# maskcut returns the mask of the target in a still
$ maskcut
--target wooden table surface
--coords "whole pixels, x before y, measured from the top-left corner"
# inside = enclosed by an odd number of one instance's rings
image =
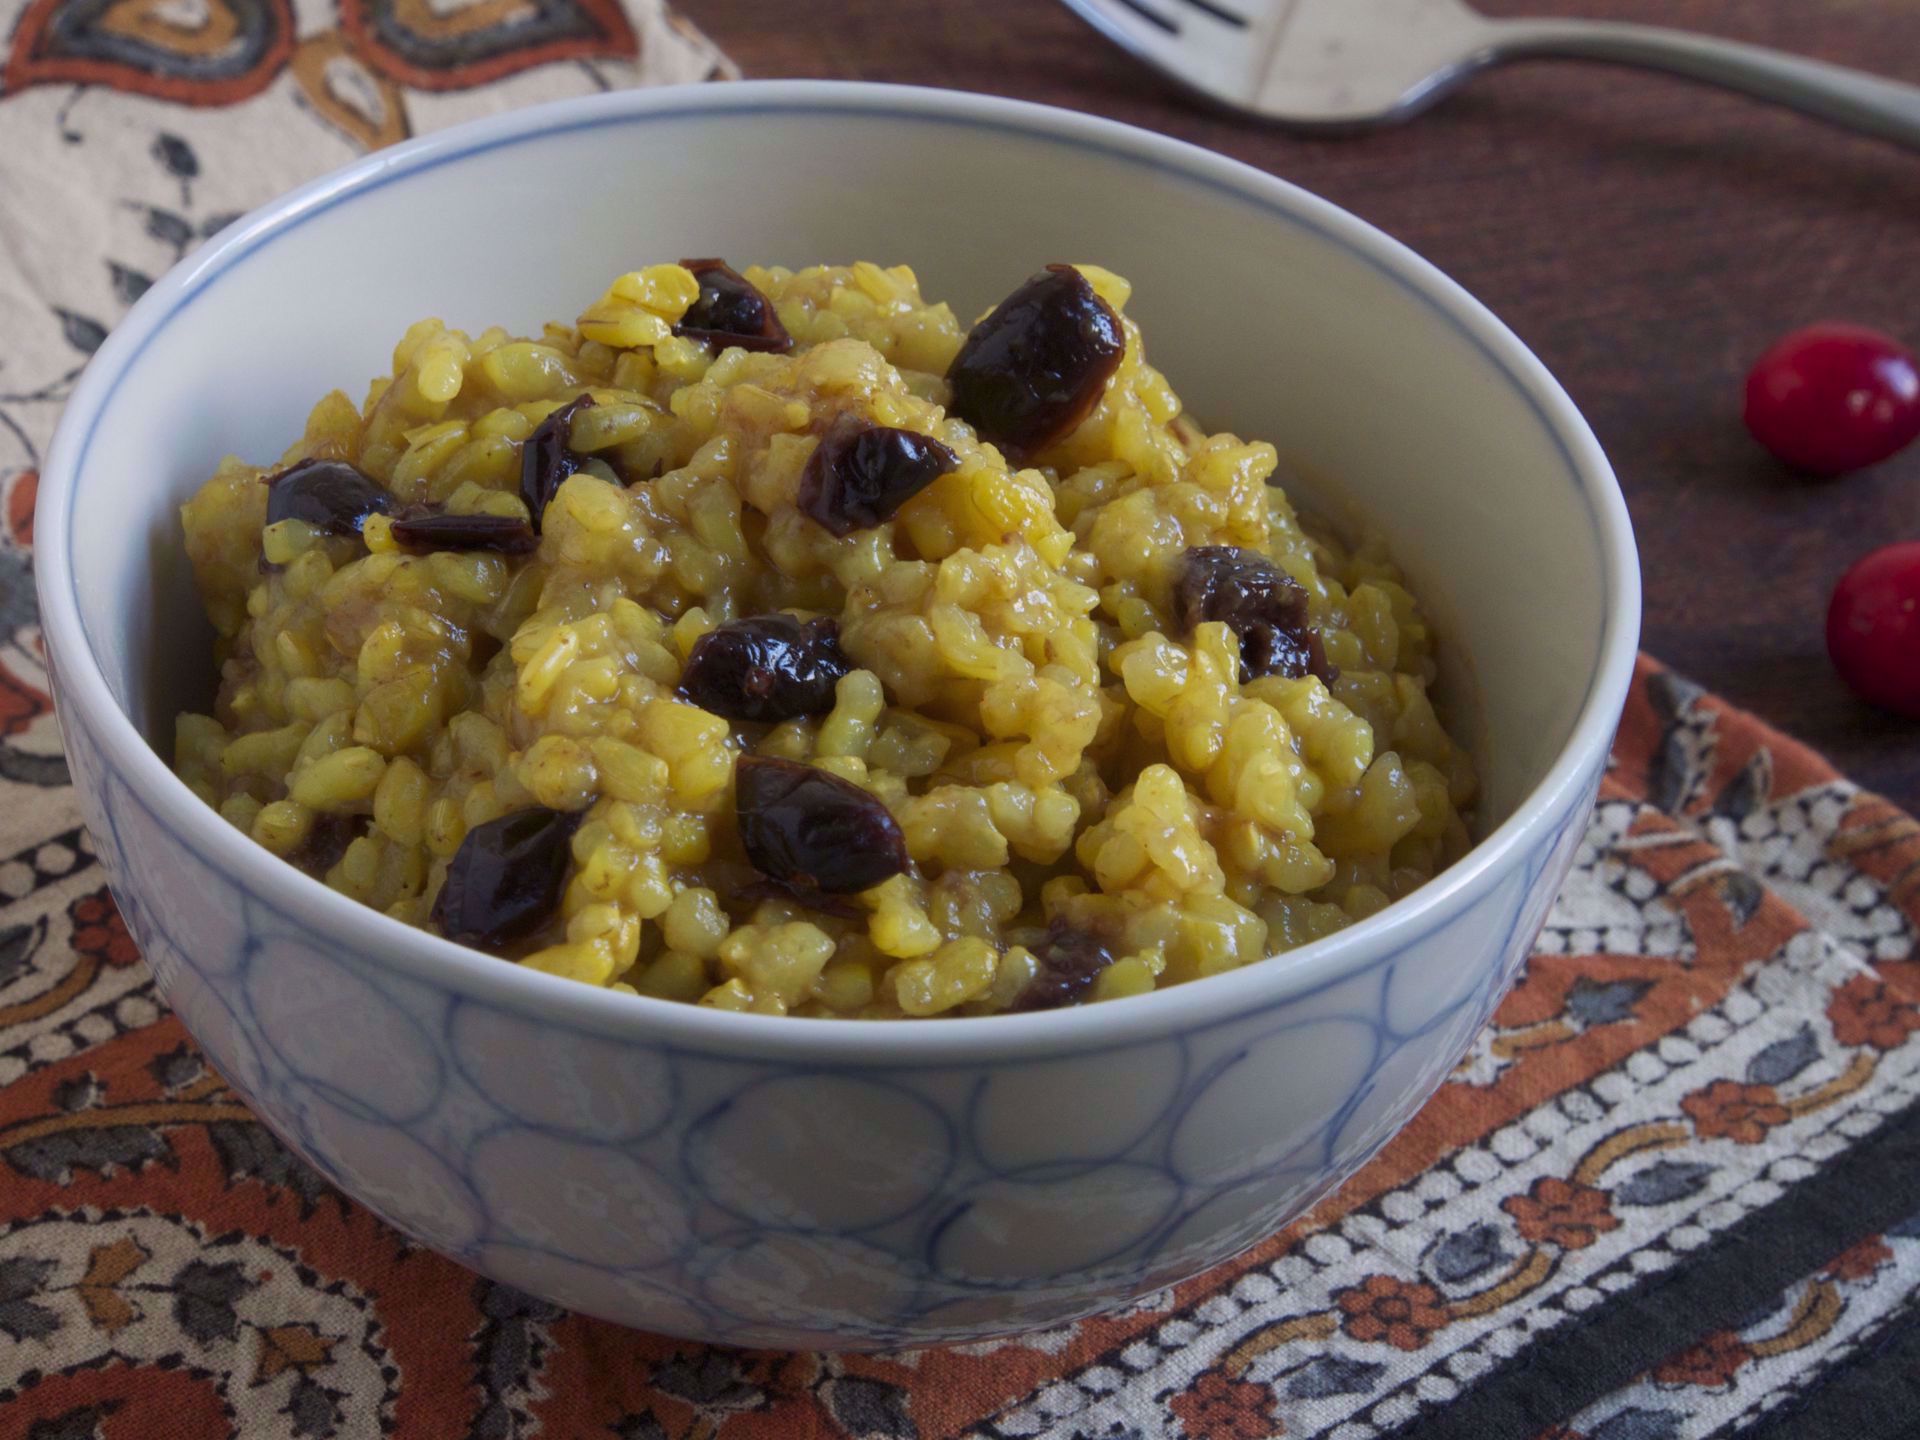
[[[1920,156],[1662,75],[1562,63],[1511,66],[1483,76],[1437,110],[1404,127],[1357,140],[1304,140],[1199,109],[1050,0],[679,0],[752,78],[817,77],[905,82],[1017,96],[1116,118],[1221,151],[1314,190],[1412,245],[1490,305],[1548,364],[1586,413],[1619,473],[1634,516],[1646,580],[1644,649],[1832,757],[1845,773],[1909,807],[1920,805],[1920,725],[1870,710],[1842,687],[1826,661],[1821,630],[1832,584],[1853,558],[1877,544],[1920,536],[1920,445],[1873,471],[1817,484],[1787,476],[1748,438],[1738,418],[1742,380],[1753,359],[1779,334],[1813,320],[1844,317],[1920,343]],[[1489,12],[1609,15],[1720,33],[1920,81],[1920,3],[1898,0],[1488,0]]]

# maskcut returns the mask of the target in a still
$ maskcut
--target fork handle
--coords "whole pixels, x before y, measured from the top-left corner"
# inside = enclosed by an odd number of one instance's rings
[[[1564,58],[1600,61],[1655,69],[1728,88],[1762,100],[1777,103],[1837,125],[1920,149],[1920,87],[1758,46],[1652,26],[1608,22],[1511,19],[1488,24],[1491,58]]]

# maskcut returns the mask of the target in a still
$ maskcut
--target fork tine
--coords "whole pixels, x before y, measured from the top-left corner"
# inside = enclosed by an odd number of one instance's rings
[[[1243,30],[1251,27],[1252,21],[1249,17],[1213,0],[1181,0],[1185,5],[1197,10],[1228,26]]]
[[[1276,17],[1275,4],[1288,9],[1292,0],[1063,0],[1066,5],[1113,42],[1145,62],[1216,101],[1245,106],[1251,99],[1264,37]]]
[[[1170,36],[1177,36],[1180,28],[1177,20],[1142,0],[1113,0],[1120,6],[1155,28]]]
[[[1122,48],[1156,66],[1170,64],[1177,58],[1179,23],[1170,13],[1176,0],[1064,0],[1065,4],[1086,22]]]

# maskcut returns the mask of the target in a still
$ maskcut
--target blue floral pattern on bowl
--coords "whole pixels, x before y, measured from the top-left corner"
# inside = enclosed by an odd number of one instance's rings
[[[111,773],[85,725],[67,717],[64,732],[96,842],[125,916],[168,1000],[216,1067],[274,1131],[320,1173],[400,1229],[486,1275],[569,1307],[646,1328],[732,1345],[848,1349],[960,1341],[1065,1322],[1198,1273],[1273,1233],[1357,1169],[1439,1085],[1514,979],[1584,830],[1592,791],[1562,816],[1531,867],[1404,950],[1316,990],[1204,1028],[1072,1056],[952,1067],[783,1065],[564,1030],[317,944],[266,895],[245,892]],[[1034,1127],[1035,1109],[1074,1119],[1070,1127]],[[1250,1103],[1265,1115],[1264,1131],[1246,1130]]]
[[[1635,580],[1624,510],[1593,439],[1536,361],[1448,281],[1351,218],[1255,172],[1122,126],[981,97],[858,86],[746,85],[601,96],[502,118],[398,148],[271,206],[155,287],[102,349],[76,393],[42,481],[40,584],[69,763],[113,891],[169,1002],[235,1091],[317,1171],[404,1232],[487,1275],[556,1303],[637,1326],[734,1345],[840,1350],[963,1341],[1056,1325],[1158,1289],[1232,1256],[1298,1215],[1363,1163],[1443,1081],[1516,975],[1582,837],[1633,656]],[[168,495],[127,481],[206,443],[173,420],[284,263],[311,268],[359,233],[345,212],[402,214],[415,185],[438,207],[474,194],[469,177],[493,165],[564,187],[564,167],[693,124],[816,129],[848,141],[949,156],[960,139],[1033,159],[1038,217],[1059,188],[1105,170],[1230,220],[1330,277],[1295,287],[1314,304],[1343,287],[1374,303],[1347,307],[1446,356],[1414,367],[1460,405],[1490,404],[1501,425],[1473,427],[1461,463],[1496,520],[1528,508],[1507,587],[1557,563],[1582,574],[1568,618],[1502,630],[1518,607],[1496,602],[1476,622],[1516,643],[1475,658],[1505,666],[1502,756],[1534,779],[1506,786],[1497,836],[1426,891],[1308,951],[1156,995],[1066,1014],[881,1027],[723,1015],[574,987],[406,931],[325,891],[250,845],[169,776],[134,728],[170,684],[152,594],[120,595],[133,582],[166,592],[153,557],[172,522]],[[1444,458],[1424,442],[1400,494],[1437,534],[1461,523],[1427,479]],[[261,443],[267,414],[195,415],[225,446]],[[382,299],[370,289],[318,287],[334,330]],[[1207,382],[1249,414],[1269,397],[1244,366]],[[815,204],[798,242],[827,254],[839,214]],[[610,232],[585,225],[580,235],[535,235],[552,263]],[[1346,363],[1369,376],[1380,350],[1358,335]],[[449,287],[493,294],[484,265]],[[1002,165],[997,187],[1029,183]],[[442,247],[438,269],[469,264]],[[1508,464],[1487,463],[1503,434]]]

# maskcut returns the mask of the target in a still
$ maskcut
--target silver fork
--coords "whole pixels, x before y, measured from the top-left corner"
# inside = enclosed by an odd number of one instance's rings
[[[1483,67],[1510,59],[1571,58],[1647,67],[1729,88],[1852,129],[1920,148],[1920,87],[1761,47],[1652,26],[1577,20],[1492,20],[1459,0],[1063,0],[1068,6],[1116,43],[1208,99],[1300,130],[1323,132],[1365,130],[1417,115]]]

